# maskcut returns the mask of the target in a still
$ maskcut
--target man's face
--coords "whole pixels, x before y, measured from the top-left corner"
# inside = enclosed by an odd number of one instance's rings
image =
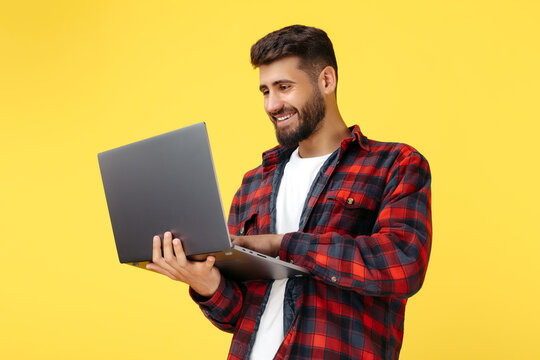
[[[284,146],[294,148],[302,141],[310,137],[318,128],[326,113],[325,102],[317,85],[313,83],[308,74],[299,68],[299,57],[287,57],[268,64],[260,66],[260,89],[264,96],[264,107],[276,129],[276,136],[279,143]]]

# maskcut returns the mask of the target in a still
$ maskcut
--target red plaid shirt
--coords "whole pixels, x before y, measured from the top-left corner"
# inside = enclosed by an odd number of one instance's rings
[[[397,359],[402,343],[405,305],[408,298],[420,289],[426,272],[431,246],[430,170],[426,159],[410,146],[396,143],[385,143],[368,140],[355,125],[351,137],[343,140],[339,149],[329,157],[312,186],[300,221],[300,231],[284,235],[279,254],[280,258],[306,268],[311,272],[311,276],[289,279],[284,302],[284,339],[274,359]],[[269,295],[271,281],[254,281],[238,282],[223,278],[217,292],[208,300],[191,291],[191,295],[211,322],[222,330],[234,333],[228,359],[249,359],[261,316]],[[279,146],[264,153],[262,165],[246,174],[232,204],[229,219],[230,233],[242,235],[275,233],[275,202],[284,166],[293,150]]]

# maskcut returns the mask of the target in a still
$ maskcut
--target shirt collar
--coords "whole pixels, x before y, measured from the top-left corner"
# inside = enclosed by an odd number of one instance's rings
[[[359,126],[358,125],[354,125],[354,126],[348,128],[351,132],[351,137],[347,138],[342,141],[341,146],[342,148],[346,148],[346,147],[353,142],[358,142],[361,148],[369,152],[370,148],[368,138],[364,135],[362,133]]]
[[[263,160],[262,166],[265,167],[275,165],[285,160],[289,159],[292,153],[295,149],[291,148],[287,148],[280,145],[275,147],[266,151],[262,154]],[[340,147],[344,150],[348,148],[352,143],[357,142],[361,148],[369,152],[370,151],[369,142],[366,136],[363,135],[358,125],[355,125],[348,128],[351,132],[351,136],[343,140]]]
[[[290,158],[290,155],[294,152],[295,148],[287,148],[280,145],[266,151],[262,154],[263,160],[262,164],[264,168],[270,166],[275,165]]]

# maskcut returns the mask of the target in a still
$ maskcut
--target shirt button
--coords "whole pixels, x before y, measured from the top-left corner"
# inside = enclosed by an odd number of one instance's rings
[[[352,198],[348,198],[346,201],[346,202],[348,205],[352,205],[354,203],[354,199]]]
[[[239,232],[240,235],[244,235],[244,230],[245,232],[244,227],[242,227]]]
[[[332,276],[331,279],[332,282],[336,282],[337,280],[338,279],[334,276]]]
[[[294,264],[294,260],[292,258],[289,262],[292,264]]]

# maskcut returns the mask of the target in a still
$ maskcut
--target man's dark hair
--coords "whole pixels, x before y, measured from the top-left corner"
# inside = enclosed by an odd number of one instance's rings
[[[316,82],[319,74],[326,66],[332,66],[336,73],[336,82],[337,80],[337,64],[332,44],[326,33],[322,30],[317,28],[300,25],[292,25],[270,33],[265,36],[255,43],[251,48],[251,63],[255,68],[264,65],[269,64],[284,57],[293,56],[298,56],[300,59],[300,68],[305,71],[310,75],[312,81]]]

